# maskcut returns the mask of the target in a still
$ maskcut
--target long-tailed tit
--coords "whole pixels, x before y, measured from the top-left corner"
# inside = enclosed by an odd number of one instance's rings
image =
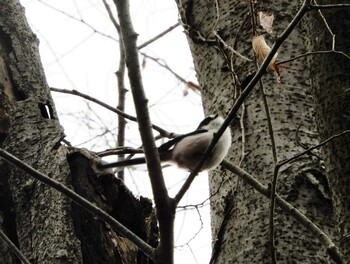
[[[207,148],[211,143],[214,136],[225,120],[221,116],[215,115],[209,115],[203,120],[195,131],[181,135],[161,145],[158,149],[161,162],[176,164],[179,167],[192,171],[196,166]],[[201,171],[205,171],[211,170],[218,166],[227,154],[231,144],[231,135],[230,130],[228,127],[224,132],[201,168]],[[100,165],[102,168],[123,167],[142,164],[146,162],[144,157],[137,158]]]

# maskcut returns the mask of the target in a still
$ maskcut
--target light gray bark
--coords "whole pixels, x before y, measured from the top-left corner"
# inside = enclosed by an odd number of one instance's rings
[[[254,62],[249,62],[233,54],[220,43],[213,33],[214,29],[225,42],[238,52],[249,58],[254,59],[251,43],[252,33],[249,1],[219,1],[219,13],[214,1],[178,1],[179,10],[186,30],[201,88],[205,114],[218,113],[225,116],[235,100],[250,73],[254,70]],[[212,235],[216,263],[271,263],[269,236],[269,201],[235,176],[224,171],[217,170],[209,175],[211,199]],[[272,124],[276,142],[278,160],[288,158],[304,150],[297,142],[297,136],[302,143],[317,144],[317,135],[313,115],[313,102],[309,89],[308,78],[305,66],[305,58],[288,64],[293,70],[282,70],[282,83],[278,84],[272,72],[267,74],[262,78],[270,110]],[[272,179],[274,164],[265,110],[260,91],[257,86],[244,105],[245,111],[241,112],[231,127],[233,134],[232,147],[228,158],[255,176],[264,184],[269,184]],[[332,204],[328,196],[327,182],[320,162],[315,156],[305,156],[282,168],[278,178],[277,192],[312,219],[327,233],[333,236]],[[276,259],[282,263],[329,263],[329,258],[317,239],[292,218],[276,207],[275,218],[275,231]],[[255,7],[257,11],[271,12],[275,15],[274,32],[267,40],[272,45],[273,39],[285,29],[295,14],[298,6],[296,1],[264,1]],[[278,61],[303,53],[303,38],[301,30],[295,30],[279,51]]]
[[[322,140],[350,129],[350,71],[350,59],[339,53],[329,53],[327,54],[316,54],[308,56],[308,60],[310,72],[310,79],[315,99],[317,112],[316,117],[319,132]],[[330,142],[323,147],[324,152],[325,164],[330,185],[335,214],[336,221],[339,232],[340,249],[344,256],[345,260],[350,261],[350,201],[349,197],[350,189],[350,148],[350,135],[348,134]],[[335,51],[345,51],[349,56],[350,41],[348,37],[350,33],[349,8],[337,8],[339,9],[322,10],[322,15],[317,11],[310,12],[306,18],[303,27],[306,31],[306,46],[309,52],[332,50],[333,39],[330,30],[335,34]],[[324,4],[335,4],[335,1],[318,1]],[[330,28],[327,30],[326,22]]]

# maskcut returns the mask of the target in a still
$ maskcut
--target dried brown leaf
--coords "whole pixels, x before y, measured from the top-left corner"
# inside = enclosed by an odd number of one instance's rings
[[[259,62],[263,62],[264,60],[268,55],[271,50],[271,49],[266,42],[263,35],[258,35],[260,36],[254,36],[252,42],[253,49],[257,57],[257,59]],[[278,54],[276,53],[270,62],[268,66],[269,69],[274,71],[276,75],[277,81],[280,82],[280,72],[278,67],[275,63],[276,59]]]
[[[274,15],[272,14],[267,13],[263,12],[259,11],[261,12],[258,12],[260,24],[266,31],[267,33],[271,34],[273,31],[273,25]]]

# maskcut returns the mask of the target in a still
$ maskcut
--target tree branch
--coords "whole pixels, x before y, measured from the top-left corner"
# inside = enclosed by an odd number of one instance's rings
[[[125,96],[127,91],[125,87],[124,81],[125,73],[125,51],[121,40],[119,43],[119,50],[120,54],[119,63],[119,67],[116,73],[118,86],[118,104],[117,109],[123,112],[125,111]],[[125,118],[118,114],[118,123],[117,144],[117,148],[124,147],[125,141],[125,131],[126,123]],[[112,23],[116,29],[120,38],[121,38],[120,27],[115,18],[109,5],[106,0],[102,0],[106,10]],[[120,179],[124,180],[124,170],[117,171],[117,174]],[[125,156],[124,154],[118,154],[118,161],[124,160]]]
[[[0,237],[8,246],[13,253],[20,259],[23,264],[31,264],[27,258],[24,255],[8,237],[3,231],[3,230],[0,229]]]
[[[54,92],[56,92],[70,94],[81,97],[88,100],[93,102],[117,114],[127,119],[132,121],[137,122],[137,118],[128,114],[127,114],[122,111],[103,102],[93,97],[86,94],[80,92],[76,90],[72,90],[56,88],[51,87],[50,90]],[[169,132],[156,125],[152,125],[153,129],[160,133],[160,135],[164,137],[171,138],[175,137],[177,134]]]
[[[173,70],[172,70],[170,66],[168,66],[166,62],[162,59],[156,58],[149,55],[145,53],[141,52],[139,53],[144,56],[146,58],[150,59],[156,63],[160,66],[167,70],[172,74],[181,82],[194,91],[196,91],[196,90],[200,92],[200,87],[197,85],[190,82],[192,81],[187,81],[186,79],[182,77]]]
[[[323,9],[340,8],[350,8],[350,4],[331,4],[325,5],[327,4],[322,5],[316,4],[311,4],[310,7],[310,9]]]
[[[338,134],[334,135],[327,139],[315,146],[309,148],[303,152],[300,153],[288,159],[286,159],[282,161],[280,161],[277,165],[279,168],[283,166],[288,163],[293,162],[291,161],[295,160],[303,155],[310,153],[315,149],[320,147],[337,138],[350,133],[350,130],[346,130]]]
[[[120,26],[117,22],[109,5],[106,0],[102,0],[103,4],[104,5],[110,19],[112,23],[116,29],[119,35],[120,33]]]
[[[140,250],[153,260],[155,259],[154,249],[150,246],[144,241],[107,213],[76,193],[59,182],[54,180],[35,169],[22,161],[8,152],[0,148],[0,157],[1,157],[29,174],[31,176],[55,189],[60,192],[64,194],[74,202],[83,208],[100,218],[111,226],[115,230],[119,233],[124,236],[137,246]]]
[[[346,57],[346,58],[350,59],[350,56],[345,53],[341,51],[333,50],[328,50],[324,51],[321,51],[307,52],[283,61],[279,61],[276,65],[279,65],[287,63],[298,59],[304,57],[313,55],[322,54],[328,54],[332,53],[339,54]]]
[[[41,0],[39,0],[37,1],[49,8],[66,16],[71,19],[81,23],[83,24],[92,30],[93,32],[105,37],[106,37],[114,41],[118,42],[118,40],[109,35],[106,34],[98,30],[88,23],[81,17],[82,18],[77,18],[72,15],[69,14],[53,6],[52,6]]]
[[[277,193],[275,197],[277,203],[284,211],[288,213],[298,221],[302,225],[308,230],[314,234],[326,248],[328,253],[333,260],[337,263],[343,263],[340,252],[331,239],[306,216],[296,208],[281,197]],[[238,176],[260,193],[269,198],[271,195],[270,189],[262,184],[251,175],[245,171],[226,160],[221,163],[222,166]]]
[[[138,50],[136,45],[137,35],[133,28],[129,8],[129,1],[125,0],[114,0],[117,10],[121,30],[121,34],[124,46],[130,84],[135,106],[139,128],[145,156],[150,179],[159,223],[160,233],[160,241],[159,246],[156,250],[156,263],[173,263],[173,239],[173,233],[175,212],[175,208],[172,208],[164,180],[160,163],[159,155],[151,128],[151,124],[147,105],[148,101],[146,97],[141,79],[141,75],[138,54]]]
[[[178,21],[177,23],[171,26],[167,29],[154,37],[142,44],[137,47],[138,49],[139,50],[140,50],[150,44],[162,37],[180,25],[180,24]]]
[[[122,43],[120,41],[119,45],[120,49],[120,58],[118,71],[116,73],[117,78],[118,82],[118,104],[117,109],[118,109],[124,112],[125,110],[125,96],[127,91],[125,87],[124,81],[125,73],[125,51]],[[117,143],[117,147],[124,147],[125,143],[125,133],[126,123],[125,118],[120,115],[118,115],[118,126]],[[119,172],[118,170],[118,177],[123,180],[124,180],[124,170],[120,170]],[[118,154],[118,161],[124,160],[125,156],[124,154],[120,154],[119,156]]]
[[[277,263],[276,258],[275,235],[274,215],[275,211],[275,201],[277,181],[277,174],[273,174],[271,181],[271,191],[270,202],[269,223],[270,231],[269,238],[270,242],[271,260],[272,264]],[[260,78],[259,83],[259,88],[260,92],[263,102],[266,116],[269,135],[270,136],[272,153],[274,165],[278,164],[277,163],[277,153],[274,133],[273,131],[273,127],[272,123],[270,110],[262,80]],[[256,32],[256,24],[255,17],[256,13],[253,2],[250,2],[251,17],[253,32]],[[257,59],[255,54],[255,66],[258,71],[258,67],[259,68]]]

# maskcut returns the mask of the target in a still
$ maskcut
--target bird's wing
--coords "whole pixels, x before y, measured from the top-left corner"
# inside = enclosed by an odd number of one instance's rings
[[[158,149],[159,153],[163,153],[167,151],[171,148],[177,143],[184,138],[189,136],[196,135],[198,134],[207,132],[208,131],[204,129],[200,129],[186,134],[180,135],[176,137],[161,145]]]

